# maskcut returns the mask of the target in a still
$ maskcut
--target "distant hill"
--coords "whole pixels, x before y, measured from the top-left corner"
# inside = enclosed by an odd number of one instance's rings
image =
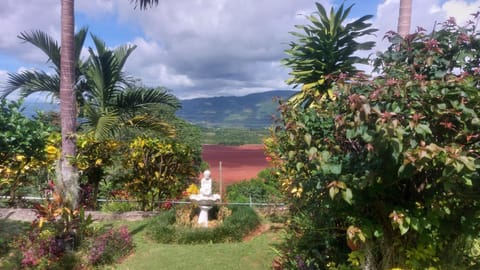
[[[178,116],[192,123],[205,127],[227,127],[250,128],[264,128],[269,127],[272,123],[272,116],[276,114],[278,104],[274,98],[280,98],[285,99],[291,96],[295,92],[284,90],[275,90],[266,92],[251,94],[243,96],[228,96],[204,98],[198,98],[186,100],[182,100],[182,109],[176,112]]]
[[[263,92],[241,96],[228,96],[190,99],[186,100],[181,100],[183,108],[176,112],[178,116],[194,124],[204,127],[217,127],[260,128],[266,128],[272,125],[272,116],[276,114],[278,105],[274,98],[279,98],[286,99],[296,92],[285,90],[277,90],[273,91]],[[34,102],[26,100],[23,105],[23,113],[30,117],[36,114],[37,111],[59,111],[59,105],[45,102]]]
[[[45,102],[31,101],[25,100],[22,106],[22,108],[23,114],[29,117],[31,117],[37,114],[37,112],[48,112],[52,111],[59,112],[59,105],[57,104]]]

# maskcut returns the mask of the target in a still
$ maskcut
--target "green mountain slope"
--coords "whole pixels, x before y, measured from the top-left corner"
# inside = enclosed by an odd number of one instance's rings
[[[273,91],[251,94],[244,96],[228,96],[204,98],[199,98],[187,100],[182,100],[182,109],[177,112],[178,116],[192,123],[205,127],[225,127],[248,128],[264,128],[269,127],[272,123],[273,117],[276,113],[278,104],[275,100],[277,98],[285,99],[289,97],[295,92],[278,90]]]

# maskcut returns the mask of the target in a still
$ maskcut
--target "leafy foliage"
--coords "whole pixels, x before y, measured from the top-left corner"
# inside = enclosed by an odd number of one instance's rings
[[[241,241],[244,236],[257,227],[260,223],[259,217],[253,209],[249,207],[244,206],[240,207],[228,207],[231,214],[227,216],[216,226],[212,228],[197,228],[180,224],[176,213],[179,209],[172,209],[159,215],[151,220],[147,227],[147,235],[154,240],[161,243],[195,244],[206,243],[213,243],[236,242]]]
[[[55,73],[51,74],[42,71],[32,70],[26,70],[19,73],[9,73],[6,87],[1,91],[4,98],[19,89],[22,97],[25,97],[37,92],[46,92],[52,95],[52,97],[59,98],[60,90],[60,47],[57,42],[50,36],[44,32],[38,30],[30,32],[23,32],[18,36],[22,41],[27,42],[43,51],[48,58],[48,62],[52,63]],[[80,59],[80,55],[88,30],[85,26],[74,35],[76,68],[75,71],[75,83],[77,102],[80,106],[83,104],[82,94],[85,89],[85,85],[81,73],[85,63]]]
[[[2,126],[2,131],[0,134],[0,192],[10,196],[10,203],[14,204],[19,194],[17,194],[20,189],[36,183],[35,180],[40,180],[35,176],[48,174],[48,169],[52,169],[53,162],[57,155],[50,155],[53,146],[48,146],[49,142],[49,137],[50,127],[37,120],[30,119],[24,116],[21,112],[21,102],[11,102],[1,98],[0,103],[1,108],[0,117],[0,126]]]
[[[280,188],[277,181],[275,181],[274,174],[273,176],[274,171],[270,169],[265,169],[259,173],[257,178],[246,180],[227,186],[226,195],[227,200],[231,202],[250,202],[250,198],[254,203],[268,203],[277,202],[281,200]]]
[[[139,137],[132,142],[129,147],[128,158],[124,159],[125,167],[130,171],[130,175],[126,178],[131,179],[126,186],[130,193],[138,198],[141,204],[143,210],[155,208],[155,201],[178,197],[194,179],[198,175],[198,170],[197,166],[194,162],[192,151],[188,146],[176,142],[157,139]]]
[[[120,148],[120,143],[112,139],[96,140],[93,133],[87,133],[85,134],[80,134],[77,138],[77,154],[74,159],[74,163],[80,172],[81,178],[80,182],[83,182],[84,186],[89,185],[93,187],[91,199],[84,202],[87,206],[95,208],[100,182],[105,178],[105,168],[113,165],[113,160],[116,155],[116,151]]]
[[[118,228],[113,228],[108,230],[104,233],[98,236],[94,241],[88,258],[91,265],[95,265],[110,264],[115,262],[119,259],[129,254],[133,250],[134,246],[132,237],[126,226],[122,226]]]
[[[480,124],[478,114],[480,110],[478,36],[473,21],[462,27],[451,20],[439,25],[440,29],[427,34],[422,29],[404,39],[394,33],[387,33],[392,45],[386,52],[378,55],[376,68],[380,75],[370,80],[362,74],[335,81],[330,87],[335,99],[313,99],[314,106],[300,108],[291,102],[281,103],[283,121],[266,143],[270,150],[270,154],[280,173],[280,181],[291,203],[292,217],[282,259],[284,268],[295,269],[299,267],[342,269],[347,264],[354,268],[375,269],[405,268],[409,269],[478,268],[478,256],[471,252],[480,227],[478,219],[480,171]]]
[[[93,221],[90,215],[85,217],[84,208],[76,209],[70,209],[64,202],[62,198],[57,192],[52,192],[52,199],[47,198],[43,204],[35,204],[35,210],[37,213],[37,218],[32,223],[30,229],[26,235],[22,235],[15,241],[13,245],[21,254],[21,265],[23,268],[42,269],[54,269],[60,265],[67,266],[74,266],[80,262],[72,253],[74,250],[78,249],[85,238],[93,235],[93,231],[90,226]]]
[[[317,11],[315,15],[306,16],[312,25],[295,25],[304,33],[294,32],[290,33],[298,38],[298,42],[290,42],[290,49],[285,51],[290,57],[283,60],[283,64],[291,68],[290,74],[292,77],[285,82],[292,84],[296,87],[301,84],[303,89],[290,99],[294,103],[309,106],[315,98],[319,98],[327,92],[332,82],[339,76],[343,76],[357,71],[354,64],[359,63],[366,63],[365,59],[353,55],[359,50],[371,50],[374,46],[374,42],[366,42],[360,43],[356,40],[363,36],[373,34],[377,29],[370,28],[371,24],[366,22],[373,17],[370,15],[364,16],[350,23],[345,23],[352,7],[344,8],[343,3],[336,12],[332,6],[329,15],[321,4],[316,3]]]

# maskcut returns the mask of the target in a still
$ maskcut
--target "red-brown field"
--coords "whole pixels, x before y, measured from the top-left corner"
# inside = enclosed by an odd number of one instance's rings
[[[262,170],[270,166],[266,159],[264,152],[263,145],[249,145],[235,146],[213,145],[203,145],[202,158],[210,165],[210,169],[213,180],[218,183],[220,179],[219,164],[221,161],[222,165],[222,172],[221,170],[223,185],[225,186],[243,180],[254,178]]]

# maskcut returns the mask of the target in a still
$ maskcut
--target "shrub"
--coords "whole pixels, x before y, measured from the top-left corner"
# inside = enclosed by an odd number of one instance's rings
[[[301,94],[296,99],[281,103],[282,120],[275,129],[274,137],[267,141],[272,159],[280,171],[279,177],[290,204],[292,216],[286,243],[282,250],[285,269],[297,269],[303,267],[318,269],[347,265],[352,268],[373,269],[478,269],[479,257],[471,249],[479,235],[480,221],[477,216],[480,203],[480,127],[479,56],[480,42],[475,22],[470,20],[465,27],[458,26],[453,19],[439,25],[431,34],[420,28],[414,33],[403,38],[392,32],[386,34],[392,45],[375,60],[378,76],[370,78],[361,73],[347,74],[325,74],[316,84],[318,88],[304,84]],[[314,58],[304,62],[294,59],[300,65],[316,62]],[[292,72],[299,79],[303,73]],[[475,13],[474,20],[478,21],[480,13]],[[301,52],[306,48],[299,45],[297,49]]]
[[[142,210],[153,210],[156,205],[155,202],[178,197],[184,191],[197,175],[198,171],[195,162],[195,152],[187,145],[170,140],[164,140],[139,137],[129,144],[128,156],[124,161],[124,166],[130,170],[128,176],[132,180],[126,183],[126,187],[130,194],[134,195],[140,202]]]
[[[12,221],[7,219],[0,219],[0,257],[8,253],[9,252],[11,243],[20,235],[25,233],[29,229],[28,223],[16,221]]]
[[[107,202],[101,205],[101,211],[107,212],[120,213],[131,211],[136,211],[141,209],[139,204],[136,202],[117,201],[113,201],[111,202]]]
[[[275,172],[271,169],[267,169],[260,172],[257,177],[250,180],[246,180],[227,186],[226,193],[227,200],[231,202],[241,202],[245,203],[250,202],[251,197],[252,202],[259,203],[279,202],[282,198],[280,190],[278,186],[278,181],[275,181],[271,175]]]
[[[109,264],[114,262],[118,259],[127,255],[133,250],[134,246],[132,238],[126,226],[123,226],[119,228],[113,228],[95,238],[88,257],[90,264],[95,265],[105,264]]]
[[[21,109],[22,100],[19,102],[9,101],[4,98],[0,98],[0,125],[2,129],[0,136],[0,195],[10,195],[9,206],[16,206],[25,191],[28,192],[34,191],[33,186],[46,179],[37,176],[47,174],[47,171],[53,169],[53,162],[56,158],[55,154],[58,150],[53,146],[49,144],[49,137],[52,131],[50,127],[38,120],[30,119],[22,114]]]
[[[187,226],[177,225],[175,221],[175,209],[172,209],[157,216],[151,219],[147,227],[147,235],[155,241],[162,243],[195,244],[204,243],[211,243],[234,242],[241,241],[244,236],[257,227],[260,223],[260,219],[256,213],[252,208],[244,206],[245,207],[234,207],[230,208],[231,216],[228,210],[223,210],[222,206],[218,211],[218,214],[225,217],[224,221],[220,223],[215,227],[211,228],[198,228]]]

